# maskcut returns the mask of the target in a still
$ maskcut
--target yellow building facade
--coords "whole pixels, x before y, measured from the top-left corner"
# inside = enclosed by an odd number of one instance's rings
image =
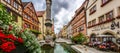
[[[40,34],[39,34],[38,38],[39,40],[43,40],[45,36],[46,29],[45,22],[46,16],[46,12],[44,11],[37,11],[37,15],[40,23],[39,22],[39,26],[40,30],[38,30],[42,33]]]

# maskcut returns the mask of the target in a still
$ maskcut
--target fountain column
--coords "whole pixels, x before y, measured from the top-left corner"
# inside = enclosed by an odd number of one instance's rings
[[[50,0],[46,0],[46,20],[45,24],[46,28],[46,35],[45,39],[48,40],[46,39],[51,39],[51,40],[53,39],[49,36],[51,36],[50,32],[51,34],[52,27],[51,14],[51,9],[52,1]]]

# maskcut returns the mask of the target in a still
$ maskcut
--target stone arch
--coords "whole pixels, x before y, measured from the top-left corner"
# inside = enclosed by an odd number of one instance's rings
[[[115,37],[115,33],[111,31],[108,30],[108,31],[103,32],[102,35],[111,35]]]
[[[90,42],[91,42],[95,41],[96,35],[95,33],[91,33],[90,36]]]
[[[95,37],[97,35],[95,33],[91,33],[90,36],[91,37]]]
[[[105,31],[101,34],[104,35],[108,35],[110,37],[105,37],[107,38],[102,40],[106,41],[108,41],[106,40],[114,42],[116,41],[116,37],[114,32],[107,30],[109,31]]]

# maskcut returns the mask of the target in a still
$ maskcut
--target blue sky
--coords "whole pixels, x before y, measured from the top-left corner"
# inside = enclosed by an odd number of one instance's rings
[[[71,20],[75,13],[75,12],[81,5],[84,1],[85,0],[52,0],[52,18],[54,18],[55,34],[56,33],[58,33],[61,29],[63,26],[64,25],[65,25]],[[33,2],[33,3],[35,7],[36,11],[44,11],[46,8],[46,4],[45,0],[21,0],[24,2],[28,2],[29,1]]]

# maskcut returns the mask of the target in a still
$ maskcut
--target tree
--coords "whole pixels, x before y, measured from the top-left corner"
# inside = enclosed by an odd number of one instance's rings
[[[72,36],[72,41],[78,44],[83,44],[86,40],[87,42],[87,39],[84,34],[81,33],[77,35],[73,37]]]

